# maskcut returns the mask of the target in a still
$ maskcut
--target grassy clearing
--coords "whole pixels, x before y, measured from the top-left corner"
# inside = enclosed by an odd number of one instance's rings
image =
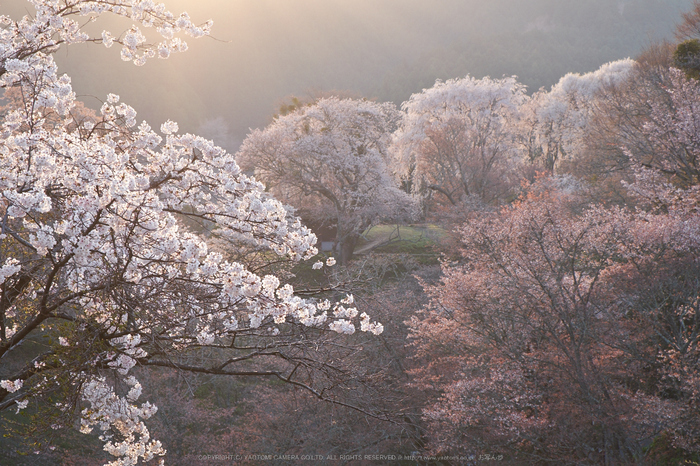
[[[360,254],[371,251],[382,253],[425,255],[437,255],[436,247],[447,234],[447,231],[433,224],[415,224],[410,226],[394,225],[377,225],[372,227],[365,232],[355,253]]]

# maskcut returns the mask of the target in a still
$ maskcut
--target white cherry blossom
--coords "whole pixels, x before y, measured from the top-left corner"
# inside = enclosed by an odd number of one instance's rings
[[[357,311],[335,307],[334,317],[328,316],[333,304],[300,297],[276,276],[259,274],[209,245],[214,239],[243,244],[293,260],[309,259],[317,254],[315,235],[266,191],[261,183],[242,173],[233,156],[205,138],[180,133],[176,122],[166,121],[157,134],[145,121],[137,125],[137,112],[114,94],[108,94],[98,114],[80,107],[68,76],[60,74],[51,54],[61,45],[92,40],[79,27],[78,17],[114,14],[139,23],[120,36],[105,31],[95,42],[122,45],[122,57],[138,64],[155,55],[162,57],[187,47],[177,35],[202,36],[209,33],[210,22],[196,27],[186,14],[176,16],[150,0],[70,1],[30,0],[37,13],[15,22],[3,16],[4,29],[0,29],[0,85],[11,98],[0,128],[0,279],[4,320],[0,327],[0,358],[40,331],[56,334],[54,347],[29,363],[30,370],[0,382],[0,401],[25,386],[26,398],[3,403],[23,408],[33,397],[39,402],[55,380],[71,380],[79,395],[81,432],[88,433],[98,426],[107,451],[117,459],[111,465],[135,464],[166,453],[160,442],[151,438],[144,422],[157,410],[151,403],[135,404],[143,389],[133,374],[135,366],[168,365],[186,350],[204,345],[230,348],[236,334],[283,338],[282,326],[312,326],[352,334]],[[164,39],[150,45],[139,27],[154,27]],[[203,235],[183,226],[187,220],[207,226]],[[69,403],[60,402],[64,412],[71,412]],[[47,364],[54,357],[61,364]],[[85,118],[72,118],[81,111]]]

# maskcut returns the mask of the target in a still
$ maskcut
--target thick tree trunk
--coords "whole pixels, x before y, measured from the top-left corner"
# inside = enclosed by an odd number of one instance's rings
[[[347,234],[339,239],[339,250],[340,254],[339,261],[341,265],[347,265],[353,257],[355,248],[360,235],[354,234]]]

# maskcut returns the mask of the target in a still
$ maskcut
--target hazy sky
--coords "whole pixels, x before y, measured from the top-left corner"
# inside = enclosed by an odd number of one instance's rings
[[[165,0],[166,5],[176,14],[185,9],[196,22],[214,19],[213,38],[189,40],[190,50],[166,60],[154,60],[139,68],[119,60],[119,49],[90,45],[72,46],[58,51],[57,62],[73,79],[75,89],[87,104],[96,108],[109,91],[118,94],[155,128],[168,118],[179,122],[182,130],[206,132],[232,151],[251,127],[264,126],[281,103],[292,95],[302,96],[335,90],[382,100],[393,100],[398,104],[436,80],[472,74],[477,77],[515,75],[531,89],[551,85],[567,71],[587,72],[610,60],[633,56],[652,40],[669,36],[682,11],[688,10],[692,0],[271,0]],[[22,0],[2,0],[0,8],[16,17],[24,9]],[[118,33],[131,24],[121,22],[113,32]],[[104,24],[94,26],[100,31]]]

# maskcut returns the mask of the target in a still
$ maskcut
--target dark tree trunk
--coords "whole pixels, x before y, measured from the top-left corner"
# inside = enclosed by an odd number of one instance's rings
[[[352,260],[355,248],[360,235],[354,234],[347,234],[339,239],[339,250],[340,254],[339,261],[341,265],[346,265]]]

